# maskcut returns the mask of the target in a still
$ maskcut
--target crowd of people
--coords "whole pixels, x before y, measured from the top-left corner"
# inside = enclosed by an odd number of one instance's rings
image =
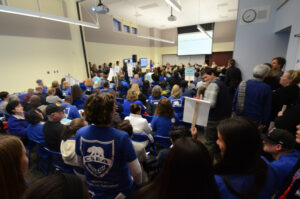
[[[0,137],[0,198],[101,198],[105,199],[142,198],[156,199],[175,198],[203,198],[207,199],[230,198],[235,199],[272,198],[300,198],[300,75],[300,71],[293,70],[283,71],[285,59],[277,56],[272,62],[255,66],[253,70],[253,78],[243,81],[240,69],[236,67],[235,60],[231,59],[226,67],[219,68],[202,65],[173,66],[168,63],[164,66],[154,68],[143,73],[138,65],[134,67],[131,76],[126,63],[121,67],[117,61],[114,67],[112,63],[97,66],[90,63],[91,77],[82,83],[72,85],[63,78],[61,82],[53,81],[51,87],[47,87],[40,79],[36,81],[37,85],[35,89],[29,89],[25,95],[10,94],[5,91],[0,92],[0,112],[2,116],[2,124],[7,123],[7,129],[2,130]],[[61,172],[54,175],[47,176],[31,184],[23,177],[29,162],[24,145],[36,143],[52,151],[60,153],[62,162],[74,169],[71,175]],[[207,124],[204,129],[205,142],[200,142],[198,128],[187,128],[188,124],[182,121],[184,113],[185,96],[206,101],[211,104]],[[195,67],[195,76],[192,81],[185,81],[185,67]],[[156,138],[164,138],[170,143],[167,147],[156,142]],[[138,135],[143,135],[146,140],[139,142],[133,138]],[[111,68],[118,68],[115,76],[109,77]],[[63,119],[68,119],[66,124]]]

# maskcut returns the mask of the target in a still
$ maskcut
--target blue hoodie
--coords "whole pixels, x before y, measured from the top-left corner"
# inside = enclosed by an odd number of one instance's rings
[[[8,132],[15,135],[23,137],[27,137],[27,128],[29,124],[28,122],[23,119],[16,118],[14,115],[10,115],[8,119]]]

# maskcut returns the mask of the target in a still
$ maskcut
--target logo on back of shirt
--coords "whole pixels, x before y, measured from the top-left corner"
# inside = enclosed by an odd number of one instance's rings
[[[103,177],[108,173],[112,166],[114,161],[114,140],[106,142],[104,142],[97,140],[88,140],[81,137],[81,151],[83,155],[83,162],[85,169],[87,169],[90,174],[96,177]]]

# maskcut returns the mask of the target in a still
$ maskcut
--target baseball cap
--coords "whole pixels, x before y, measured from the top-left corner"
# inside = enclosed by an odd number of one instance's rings
[[[283,148],[288,149],[294,149],[296,144],[296,140],[294,135],[289,132],[282,129],[276,129],[276,128],[272,130],[267,134],[264,134],[262,137],[263,140],[268,143],[273,144],[281,144]]]
[[[36,80],[36,83],[41,83],[42,81],[43,80],[40,79]]]
[[[46,113],[47,115],[51,115],[53,113],[62,111],[67,107],[65,106],[61,106],[58,104],[52,104],[48,105],[46,109]]]

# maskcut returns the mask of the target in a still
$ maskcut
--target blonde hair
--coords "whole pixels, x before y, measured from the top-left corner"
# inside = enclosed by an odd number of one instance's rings
[[[179,98],[181,95],[180,88],[176,83],[173,87],[171,92],[171,96],[175,98]]]
[[[133,91],[137,92],[137,95],[141,94],[140,93],[139,85],[135,83],[133,84],[132,84],[130,89],[135,90]]]
[[[94,83],[93,82],[92,78],[88,78],[85,83],[85,86],[93,86]]]
[[[300,70],[291,70],[287,71],[289,74],[289,78],[291,81],[290,85],[295,85],[299,83],[300,83]]]
[[[127,94],[126,99],[130,101],[134,101],[138,100],[138,94],[135,90],[131,88],[131,89],[128,90]]]
[[[62,89],[65,90],[66,88],[70,88],[70,83],[68,81],[64,81],[63,84]]]

